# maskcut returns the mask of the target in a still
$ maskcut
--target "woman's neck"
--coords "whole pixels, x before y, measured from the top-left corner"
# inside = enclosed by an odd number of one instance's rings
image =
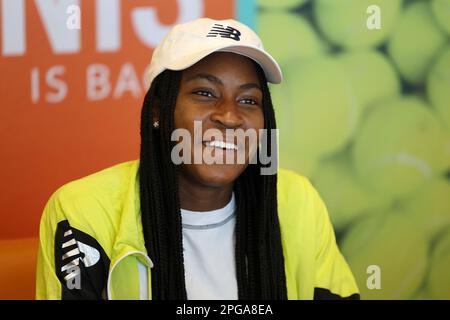
[[[201,185],[201,184],[185,177],[181,174],[179,177],[179,190],[180,208],[191,211],[210,211],[219,209],[225,207],[231,199],[233,187],[232,184],[221,187],[214,187]]]

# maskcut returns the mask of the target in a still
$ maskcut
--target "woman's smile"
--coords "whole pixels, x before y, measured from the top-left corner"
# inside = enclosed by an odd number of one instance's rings
[[[208,147],[221,150],[232,151],[236,151],[238,150],[238,146],[235,143],[231,142],[227,142],[220,140],[214,140],[210,141],[203,141],[204,145],[207,147]]]

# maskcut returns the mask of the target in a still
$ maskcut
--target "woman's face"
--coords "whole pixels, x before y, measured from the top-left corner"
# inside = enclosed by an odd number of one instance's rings
[[[217,187],[226,186],[235,181],[248,165],[249,159],[254,153],[249,149],[248,140],[243,147],[237,139],[226,135],[226,129],[240,129],[244,130],[253,129],[257,133],[264,128],[264,119],[262,107],[263,98],[261,88],[255,67],[250,59],[234,53],[219,52],[211,54],[183,72],[175,109],[174,120],[175,129],[183,128],[188,130],[191,136],[191,164],[183,164],[181,172],[183,176],[204,186]],[[203,156],[200,164],[194,163],[194,152],[203,155],[209,155],[217,159],[222,159],[222,164],[205,164]],[[200,139],[194,140],[194,121],[197,121],[197,135]],[[229,144],[225,148],[217,142],[220,140]],[[229,164],[225,158],[234,158],[233,164]],[[204,136],[205,132],[214,134],[210,136]],[[222,139],[216,137],[220,131]],[[215,133],[209,129],[216,129]],[[246,161],[237,161],[244,158]],[[209,144],[216,139],[215,143]]]

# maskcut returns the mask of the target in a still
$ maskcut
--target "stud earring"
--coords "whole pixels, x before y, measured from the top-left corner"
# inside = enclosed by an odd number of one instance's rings
[[[159,121],[155,121],[153,124],[153,126],[155,129],[159,128]]]

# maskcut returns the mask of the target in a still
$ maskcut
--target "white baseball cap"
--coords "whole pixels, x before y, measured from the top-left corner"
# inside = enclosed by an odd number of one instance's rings
[[[278,64],[272,56],[265,51],[261,40],[255,32],[245,25],[235,20],[230,19],[226,20],[215,20],[207,18],[201,18],[186,23],[177,25],[172,28],[164,38],[160,44],[155,48],[148,71],[148,79],[150,84],[161,73],[166,69],[176,71],[188,68],[215,51],[230,52],[242,55],[252,59],[260,65],[264,72],[268,82],[275,83],[281,83],[282,79],[282,73]]]

